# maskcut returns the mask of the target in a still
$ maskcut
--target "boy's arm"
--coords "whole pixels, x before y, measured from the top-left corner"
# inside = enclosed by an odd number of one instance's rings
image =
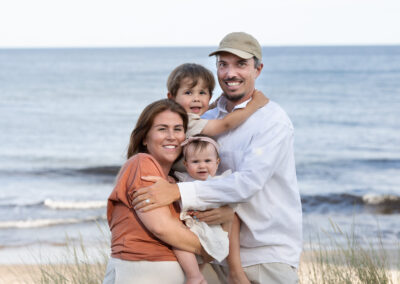
[[[185,274],[186,278],[186,282],[184,283],[191,284],[205,284],[207,283],[204,278],[204,277],[200,271],[195,255],[192,253],[174,248],[173,249],[174,254],[177,258],[180,265]]]
[[[250,117],[250,116],[260,108],[267,104],[269,100],[261,91],[255,90],[253,93],[251,101],[247,104],[245,108],[236,110],[230,113],[221,119],[209,120],[203,129],[201,133],[207,135],[211,136],[215,136],[232,129],[237,127]]]
[[[246,275],[243,270],[240,257],[240,220],[235,213],[232,224],[231,231],[229,235],[229,254],[227,258],[227,261],[229,268],[228,283],[246,283],[250,284],[249,280],[248,280]]]

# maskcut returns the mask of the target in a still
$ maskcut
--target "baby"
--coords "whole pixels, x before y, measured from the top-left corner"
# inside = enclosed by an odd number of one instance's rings
[[[208,225],[204,222],[200,222],[195,215],[185,212],[181,212],[181,218],[185,223],[198,237],[203,247],[211,257],[220,262],[228,256],[227,261],[231,274],[235,274],[242,283],[249,283],[242,268],[240,258],[239,232],[240,226],[240,221],[235,213],[233,222],[227,222],[220,225]],[[231,173],[230,169],[219,176],[215,176],[220,162],[219,153],[219,146],[212,138],[204,135],[198,134],[187,139],[182,144],[183,148],[184,162],[187,173],[175,172],[175,174],[181,182],[197,180],[205,180],[225,176]],[[227,232],[230,232],[229,240]],[[232,240],[231,245],[228,241]]]

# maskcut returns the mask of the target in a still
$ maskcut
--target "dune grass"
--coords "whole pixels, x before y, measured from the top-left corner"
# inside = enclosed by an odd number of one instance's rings
[[[350,233],[343,232],[335,223],[331,222],[333,232],[325,232],[330,244],[329,246],[310,242],[310,251],[304,251],[299,271],[299,279],[301,284],[325,284],[352,283],[391,284],[400,283],[400,246],[394,250],[385,250],[381,239],[378,235],[378,242],[362,241],[354,235],[354,227]],[[79,244],[74,244],[67,238],[65,253],[60,259],[46,260],[38,258],[37,264],[31,274],[31,280],[23,283],[59,284],[70,283],[88,284],[95,283],[102,283],[109,255],[109,234],[99,227],[104,238],[101,245],[95,248],[95,252],[88,250],[81,238]]]
[[[62,255],[49,259],[45,259],[40,256],[36,257],[37,264],[31,274],[31,281],[27,281],[30,283],[53,284],[89,284],[102,283],[109,257],[110,239],[110,235],[103,225],[98,224],[98,228],[101,234],[100,238],[96,243],[96,247],[89,250],[81,236],[78,242],[74,242],[66,235],[66,244],[64,252]]]
[[[356,236],[354,224],[350,233],[342,231],[339,226],[331,221],[333,232],[325,234],[329,240],[330,245],[314,244],[310,243],[311,251],[308,257],[308,261],[303,261],[300,268],[300,283],[323,284],[351,283],[390,284],[400,283],[400,245],[397,249],[391,250],[385,249],[380,235],[376,236],[378,241],[374,243],[370,240],[362,240]]]

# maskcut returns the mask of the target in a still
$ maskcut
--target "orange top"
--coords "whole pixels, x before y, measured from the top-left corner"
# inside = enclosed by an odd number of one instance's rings
[[[127,260],[168,261],[177,261],[177,260],[169,245],[156,238],[151,232],[147,230],[140,220],[131,204],[133,192],[138,189],[152,184],[152,182],[145,181],[140,178],[143,176],[158,176],[166,178],[159,164],[150,154],[140,153],[128,159],[121,169],[117,178],[116,185],[108,199],[107,210],[107,218],[112,235],[111,244],[111,257]],[[169,205],[172,215],[179,219],[179,211],[173,204]]]

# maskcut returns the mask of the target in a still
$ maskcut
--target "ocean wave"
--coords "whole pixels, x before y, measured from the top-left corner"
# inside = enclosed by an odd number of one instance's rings
[[[100,166],[96,167],[90,167],[78,169],[75,171],[86,174],[103,175],[109,175],[116,176],[118,173],[120,169],[120,166]]]
[[[385,204],[389,204],[393,203],[398,204],[399,207],[400,205],[400,196],[390,195],[383,195],[371,194],[367,194],[363,196],[362,199],[365,204],[376,205]]]
[[[111,177],[115,177],[118,173],[120,169],[120,166],[95,166],[97,167],[75,168],[53,168],[31,169],[0,169],[0,175],[8,176],[12,175],[13,176],[64,176],[85,175]]]
[[[88,222],[93,222],[99,220],[103,220],[106,218],[104,217],[87,217],[89,218],[80,219],[76,218],[56,219],[35,219],[25,220],[5,221],[1,221],[0,224],[0,229],[9,229],[14,228],[23,229],[54,226],[60,225],[73,224]]]
[[[344,168],[351,168],[363,166],[363,167],[385,169],[400,169],[400,159],[394,158],[370,158],[368,159],[337,159],[322,161],[314,161],[299,163],[297,167],[306,168],[310,168],[311,166],[313,172],[317,168],[322,167],[337,168],[335,167]]]
[[[354,212],[362,211],[366,210],[376,214],[396,214],[400,213],[400,196],[387,194],[371,194],[359,195],[343,193],[339,194],[315,195],[302,195],[303,212],[319,211],[324,213],[339,210],[350,210]]]
[[[52,209],[61,209],[65,210],[72,209],[78,210],[93,209],[103,208],[107,206],[107,200],[98,200],[76,201],[63,201],[50,199],[46,199],[41,201],[24,203],[25,202],[15,202],[0,204],[0,208],[4,208],[27,207],[46,207]]]
[[[107,201],[103,200],[99,201],[100,200],[94,201],[58,201],[50,199],[46,199],[43,203],[45,206],[54,209],[91,209],[102,208],[107,206]]]

